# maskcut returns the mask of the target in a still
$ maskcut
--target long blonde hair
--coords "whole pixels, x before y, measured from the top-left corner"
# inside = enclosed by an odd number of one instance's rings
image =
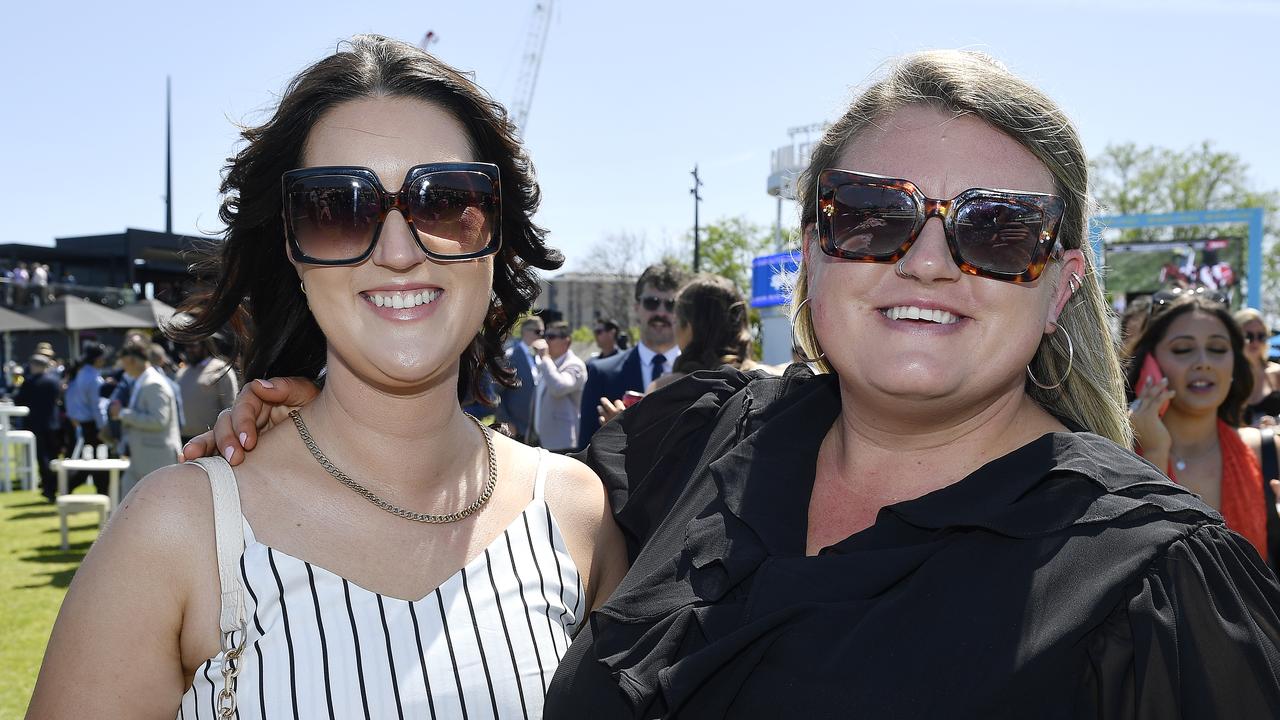
[[[1096,258],[1085,238],[1092,204],[1088,192],[1088,165],[1079,136],[1068,118],[1052,100],[989,56],[977,52],[941,50],[911,54],[891,65],[885,78],[871,85],[855,99],[843,116],[826,131],[797,185],[797,199],[801,214],[802,242],[815,242],[815,186],[818,173],[833,166],[850,142],[861,132],[904,105],[923,105],[979,118],[1029,149],[1053,175],[1056,191],[1065,201],[1065,213],[1058,235],[1065,249],[1079,249],[1084,256],[1083,285],[1060,314],[1057,325],[1071,337],[1073,352],[1068,369],[1068,346],[1057,333],[1043,335],[1030,367],[1045,385],[1063,381],[1055,390],[1044,390],[1027,381],[1025,391],[1049,412],[1126,447],[1132,446],[1132,431],[1128,421],[1121,366],[1110,325],[1111,313],[1098,282]],[[821,351],[808,311],[796,315],[796,336],[807,357],[818,357]],[[796,309],[808,298],[807,268],[800,267],[791,304]],[[817,363],[821,372],[832,371],[824,360]],[[1065,280],[1054,273],[1054,283]]]

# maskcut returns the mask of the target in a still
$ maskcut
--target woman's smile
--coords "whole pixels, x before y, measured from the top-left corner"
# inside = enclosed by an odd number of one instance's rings
[[[358,293],[365,305],[378,317],[396,321],[409,321],[421,319],[434,314],[441,303],[444,295],[442,288],[420,284],[400,286],[384,286],[363,291]]]

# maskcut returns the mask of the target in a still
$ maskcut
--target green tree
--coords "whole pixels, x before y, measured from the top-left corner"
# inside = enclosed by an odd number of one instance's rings
[[[1274,238],[1278,200],[1277,192],[1258,190],[1249,180],[1247,164],[1237,155],[1216,149],[1207,141],[1185,150],[1138,146],[1132,143],[1108,146],[1093,162],[1095,196],[1103,213],[1117,215],[1258,207],[1267,210],[1266,235]],[[1213,237],[1229,237],[1234,241],[1218,258],[1230,262],[1240,278],[1247,271],[1247,229],[1237,223],[1217,226],[1194,226],[1124,230],[1113,242],[1174,241]],[[1107,259],[1106,289],[1115,294],[1157,289],[1160,267],[1171,260],[1171,253],[1110,253]],[[1264,255],[1263,304],[1274,311],[1280,298],[1280,258],[1273,249]]]
[[[750,292],[752,261],[755,257],[772,253],[774,249],[774,239],[772,230],[753,223],[741,216],[719,219],[700,228],[700,267],[702,271],[722,276],[732,281],[745,294]],[[692,230],[687,235],[687,247],[692,248],[693,244]],[[681,262],[687,267],[690,262]]]

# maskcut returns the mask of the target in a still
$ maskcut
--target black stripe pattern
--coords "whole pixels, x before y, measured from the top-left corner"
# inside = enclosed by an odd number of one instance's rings
[[[328,571],[257,542],[246,526],[246,549],[241,561],[241,579],[247,591],[248,630],[237,692],[239,718],[342,718],[347,717],[514,718],[540,718],[547,684],[585,613],[581,580],[548,507],[539,497],[478,556],[423,599],[408,601],[374,593]],[[204,717],[221,686],[221,655],[200,666],[178,712],[180,717]]]

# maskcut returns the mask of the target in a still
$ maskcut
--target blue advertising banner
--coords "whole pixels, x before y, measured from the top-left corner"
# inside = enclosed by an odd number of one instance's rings
[[[798,250],[793,252],[787,252],[758,257],[753,260],[752,273],[752,288],[751,307],[757,308],[778,306],[785,303],[799,268],[801,254]]]

